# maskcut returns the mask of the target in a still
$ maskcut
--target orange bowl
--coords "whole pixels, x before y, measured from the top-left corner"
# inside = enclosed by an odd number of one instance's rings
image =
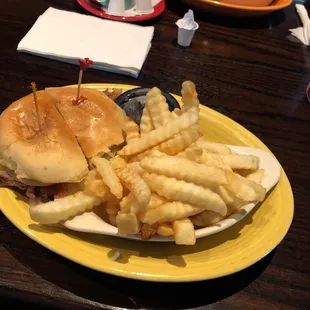
[[[271,2],[268,0],[223,0],[219,1],[213,0],[182,0],[191,6],[195,7],[198,9],[211,12],[218,14],[241,16],[263,15],[279,10],[289,6],[292,2],[292,0],[275,0],[268,5],[262,6],[257,6],[259,5],[253,6],[248,3],[261,2]],[[247,5],[233,4],[232,5],[233,1],[235,4],[236,2],[243,3],[247,2]],[[228,1],[230,3],[224,3]]]
[[[273,0],[220,0],[219,2],[236,5],[247,6],[261,7],[270,5],[270,2],[271,4]]]

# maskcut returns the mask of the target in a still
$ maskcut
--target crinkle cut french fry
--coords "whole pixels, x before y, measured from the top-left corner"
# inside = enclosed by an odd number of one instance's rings
[[[104,158],[95,157],[91,159],[91,161],[96,167],[104,182],[110,189],[111,193],[120,199],[123,195],[123,188],[120,181],[115,172],[111,164],[108,160]]]
[[[132,157],[130,161],[130,163],[136,162],[140,162],[144,157],[149,156],[166,156],[166,154],[162,152],[161,152],[156,148],[158,147],[154,147],[154,148],[145,151]]]
[[[151,225],[158,223],[171,222],[176,220],[183,219],[196,214],[202,212],[201,208],[188,204],[176,201],[168,202],[146,211],[145,215],[142,221]]]
[[[124,196],[120,202],[120,211],[123,213],[129,213],[130,211],[130,207],[135,199],[135,197],[132,192],[125,196]]]
[[[137,200],[141,210],[143,209],[149,204],[151,196],[151,192],[148,186],[142,178],[134,171],[126,167],[117,172],[117,173],[119,177],[125,185],[134,195]]]
[[[232,153],[231,150],[228,146],[219,143],[206,141],[203,137],[200,137],[194,144],[193,146],[196,146],[206,150],[211,153],[227,154],[231,154]]]
[[[151,199],[149,205],[148,204],[147,208],[151,207],[149,208],[153,208],[157,206],[158,206],[167,202],[167,199],[161,196],[156,193],[152,192],[151,195]]]
[[[114,157],[110,159],[110,163],[113,169],[115,170],[119,169],[124,168],[127,164],[126,160],[122,157],[121,156],[118,156]]]
[[[143,110],[143,111],[140,123],[140,132],[141,136],[142,136],[153,130],[154,128],[150,114],[149,110],[147,106],[148,105],[146,105]]]
[[[221,215],[217,213],[212,211],[206,210],[200,213],[190,217],[190,219],[195,226],[202,227],[206,227],[214,224],[218,222],[227,217],[233,213],[234,213],[242,206],[246,205],[247,203],[237,198],[237,200],[232,202],[234,203],[232,204],[228,204],[227,207],[227,215],[225,216],[221,216]],[[242,203],[240,204],[236,203],[237,201]]]
[[[117,199],[114,195],[110,195],[110,196],[106,203],[106,210],[107,214],[112,215],[117,215],[117,214],[120,209],[120,203],[119,199]]]
[[[166,98],[160,92],[149,99],[149,101],[147,98],[147,105],[152,121],[153,124],[155,128],[158,128],[164,125],[168,121],[170,117],[170,113],[168,105],[166,101]]]
[[[227,180],[226,176],[225,171],[221,169],[214,166],[210,166],[203,164],[196,163],[192,161],[185,158],[172,156],[162,156],[160,157],[155,156],[151,157],[146,157],[140,162],[140,166],[147,171],[152,173],[161,174],[169,177],[173,177],[179,180],[183,180],[207,187],[212,187],[218,185],[227,184]]]
[[[145,216],[148,211],[153,209],[167,202],[167,199],[161,196],[160,196],[156,193],[152,192],[151,195],[150,203],[147,206],[143,211],[139,212],[138,217],[140,221],[144,223],[145,222],[144,220]]]
[[[121,234],[135,234],[139,233],[141,226],[141,222],[137,219],[136,215],[132,213],[128,213],[124,214],[123,213],[119,213],[116,217],[116,223],[118,228],[118,232]]]
[[[108,219],[110,224],[113,226],[117,227],[116,219],[116,215],[108,215]]]
[[[226,175],[228,180],[228,185],[226,185],[228,189],[234,193],[237,197],[243,200],[248,202],[259,201],[263,201],[265,197],[266,191],[266,189],[261,185],[254,182],[234,173],[230,171],[226,171]]]
[[[264,169],[259,169],[257,170],[234,170],[235,173],[239,174],[247,179],[255,182],[259,184],[261,184],[262,181],[264,176]]]
[[[157,230],[157,234],[160,236],[165,236],[165,237],[169,236],[173,236],[174,232],[172,228],[170,223],[161,223],[160,225],[159,223]]]
[[[199,115],[199,110],[196,108],[193,108],[182,114],[178,119],[172,120],[167,123],[161,127],[158,128],[146,134],[142,137],[133,141],[129,144],[125,146],[122,150],[119,151],[119,155],[124,155],[126,156],[136,154],[144,151],[165,141],[177,134],[190,127],[193,125],[198,123]]]
[[[224,163],[222,159],[216,154],[209,153],[205,150],[203,150],[203,152],[201,156],[196,160],[200,163],[201,163],[209,165],[212,165],[219,168],[227,170],[232,170],[230,166],[228,164]]]
[[[161,95],[161,92],[159,88],[155,87],[151,88],[153,89],[150,89],[146,95],[146,102],[147,102],[152,99],[159,95],[160,93]]]
[[[171,178],[161,175],[152,174],[144,173],[143,178],[149,186],[151,190],[157,192],[161,196],[165,197],[169,200],[176,201],[180,201],[191,204],[196,205],[199,207],[217,212],[223,215],[226,215],[227,211],[226,205],[219,195],[204,187],[173,178]]]
[[[212,154],[214,158],[218,158],[222,160],[224,164],[228,165],[231,169],[240,169],[255,170],[259,169],[259,157],[258,157],[251,155],[231,154],[232,155],[218,154]]]
[[[136,139],[140,137],[139,131],[139,127],[130,117],[126,116],[125,124],[124,126],[124,130],[126,134],[126,139],[127,143],[132,140]]]
[[[33,206],[30,207],[30,216],[33,220],[42,224],[55,224],[68,219],[71,217],[83,212],[90,210],[101,203],[101,199],[94,195],[84,192],[78,192],[78,193],[61,198],[57,200],[51,201]]]
[[[172,222],[172,227],[174,231],[174,237],[176,244],[181,245],[194,245],[196,242],[196,237],[194,227],[192,223],[189,219],[182,219],[184,220],[179,220]]]
[[[203,150],[201,148],[197,147],[190,147],[177,154],[177,156],[186,158],[195,162],[199,162],[199,158],[202,156],[203,152]]]
[[[196,91],[196,88],[194,83],[190,81],[186,81],[182,83],[182,90],[181,90],[183,105],[182,110],[185,111],[193,107],[199,107],[199,104],[198,95]]]
[[[175,108],[170,114],[170,118],[173,119],[175,119],[182,115],[182,110],[178,108]]]
[[[131,170],[136,172],[137,174],[141,175],[144,171],[145,170],[141,167],[139,162],[134,162],[127,164],[127,168],[131,169]]]
[[[224,185],[223,187],[221,184],[221,186],[214,188],[215,192],[220,196],[227,205],[236,205],[240,206],[248,204],[247,203],[247,202],[239,198],[230,190]]]
[[[141,210],[141,208],[134,194],[131,191],[125,198],[124,196],[120,203],[120,208],[122,213],[132,213],[136,214],[140,212]]]
[[[106,185],[102,179],[101,175],[98,173],[97,169],[94,169],[90,170],[85,179],[83,183],[83,190],[98,197],[103,201],[107,200],[107,198],[111,195],[109,187]]]
[[[189,146],[199,138],[199,134],[197,130],[192,128],[189,128],[176,135],[172,138],[162,143],[157,146],[158,150],[169,155],[175,155],[187,148]]]
[[[201,227],[206,227],[214,224],[218,222],[224,218],[224,216],[223,216],[218,213],[212,211],[206,210],[202,212],[191,217],[190,219],[192,223],[196,226]]]

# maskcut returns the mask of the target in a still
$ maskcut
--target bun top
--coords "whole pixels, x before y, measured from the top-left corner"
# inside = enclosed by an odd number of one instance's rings
[[[81,88],[80,93],[80,99],[78,103],[75,103],[77,88],[62,87],[60,88],[47,88],[46,90],[51,97],[54,103],[76,137],[84,153],[87,158],[108,153],[113,145],[118,145],[124,142],[123,129],[125,118],[125,114],[123,110],[102,92],[94,89],[85,88]]]
[[[16,175],[19,179],[24,179],[33,180],[40,183],[47,184],[77,182],[81,181],[85,176],[88,170],[88,165],[83,153],[80,148],[74,135],[54,105],[50,97],[46,91],[38,91],[37,95],[40,120],[40,129],[37,121],[35,105],[32,94],[24,97],[11,104],[0,116],[0,163],[10,169],[15,171]]]

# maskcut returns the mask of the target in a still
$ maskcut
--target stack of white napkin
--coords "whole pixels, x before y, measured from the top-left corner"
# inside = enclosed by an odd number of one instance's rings
[[[154,27],[145,27],[119,22],[110,21],[95,17],[76,13],[49,8],[37,20],[33,26],[18,45],[17,50],[23,52],[29,53],[78,65],[78,59],[87,57],[94,61],[94,64],[90,66],[92,68],[138,77],[145,60],[151,47],[151,41],[153,37]]]

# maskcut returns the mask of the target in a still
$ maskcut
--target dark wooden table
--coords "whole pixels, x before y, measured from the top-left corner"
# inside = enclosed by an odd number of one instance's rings
[[[158,284],[127,280],[94,272],[69,261],[43,248],[18,231],[1,213],[0,220],[0,309],[21,309],[28,304],[34,309],[46,307],[68,309],[117,309],[121,308],[136,309],[179,309],[192,308],[213,309],[309,309],[310,303],[309,289],[310,285],[310,228],[310,105],[305,98],[305,89],[310,80],[310,48],[288,37],[288,29],[301,25],[293,6],[265,17],[231,18],[195,13],[200,26],[195,36],[192,47],[184,48],[177,46],[175,21],[184,13],[185,8],[177,1],[168,1],[168,7],[162,17],[150,22],[155,24],[155,34],[151,49],[139,78],[135,79],[119,75],[93,70],[85,71],[84,82],[109,82],[135,84],[145,86],[157,86],[170,92],[179,93],[181,82],[189,78],[197,84],[201,102],[239,122],[263,140],[279,159],[287,173],[293,188],[295,199],[295,215],[293,223],[287,236],[275,250],[258,263],[243,271],[222,279],[189,284]],[[39,16],[50,6],[87,14],[75,1],[45,0],[2,0],[0,4],[0,70],[1,110],[20,97],[29,93],[29,82],[35,80],[40,88],[47,86],[59,86],[76,83],[78,67],[17,52],[15,47]]]

